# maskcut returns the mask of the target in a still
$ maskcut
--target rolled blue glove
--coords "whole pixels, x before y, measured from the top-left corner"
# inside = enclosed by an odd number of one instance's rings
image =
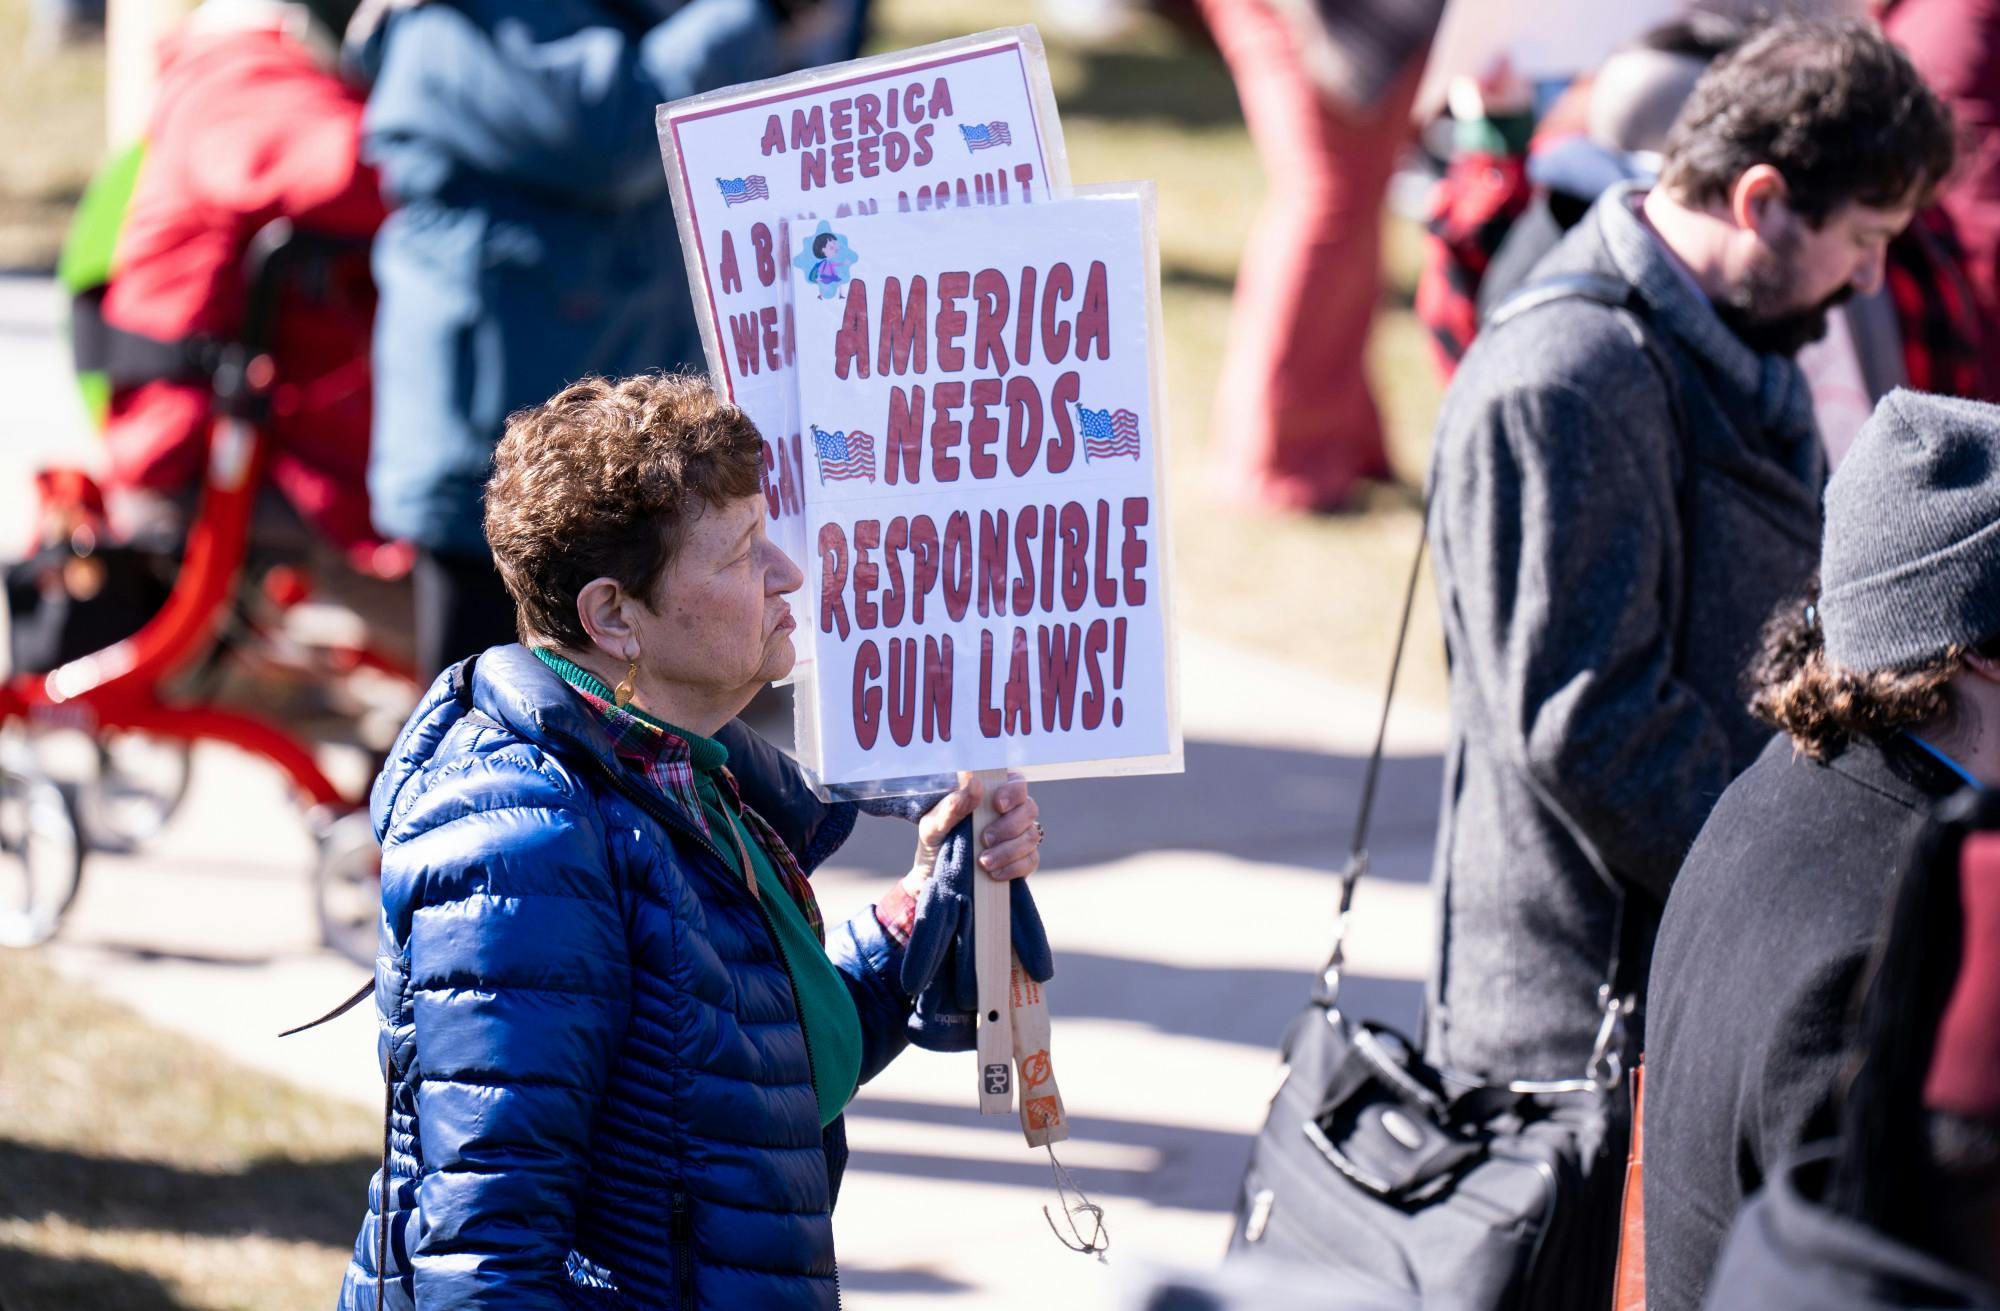
[[[978,998],[974,941],[972,823],[970,817],[956,825],[942,845],[935,870],[918,895],[910,939],[905,949],[900,982],[916,1003],[907,1025],[911,1043],[933,1051],[964,1051],[976,1048]],[[1010,881],[1011,942],[1025,972],[1039,983],[1053,978],[1054,963],[1046,932],[1025,879]],[[923,797],[882,798],[859,803],[865,813],[918,820],[945,795],[941,793]]]

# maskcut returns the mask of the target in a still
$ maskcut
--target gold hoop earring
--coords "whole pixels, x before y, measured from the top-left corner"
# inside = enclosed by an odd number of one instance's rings
[[[627,673],[623,681],[614,688],[613,697],[614,704],[621,709],[627,706],[633,698],[637,667],[637,662],[634,658],[629,664]]]

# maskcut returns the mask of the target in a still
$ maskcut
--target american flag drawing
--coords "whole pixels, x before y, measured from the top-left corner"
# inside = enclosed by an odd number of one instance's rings
[[[999,146],[1010,146],[1012,142],[1011,133],[1007,123],[1003,121],[992,121],[985,124],[958,125],[969,151],[974,152]]]
[[[1120,408],[1114,411],[1109,409],[1093,410],[1078,404],[1077,411],[1087,461],[1118,457],[1138,459],[1141,451],[1138,417],[1132,410]]]
[[[755,200],[770,200],[770,195],[766,179],[762,174],[731,179],[717,178],[717,184],[727,206],[733,206]]]
[[[829,432],[810,424],[818,459],[821,482],[863,478],[872,483],[875,479],[873,437],[863,431]]]

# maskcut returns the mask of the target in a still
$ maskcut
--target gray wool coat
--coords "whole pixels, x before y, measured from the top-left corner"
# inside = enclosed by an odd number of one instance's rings
[[[1781,600],[1798,595],[1817,561],[1824,466],[1804,379],[1791,360],[1754,354],[1730,330],[1637,213],[1637,190],[1612,189],[1538,267],[1534,280],[1579,271],[1613,276],[1637,290],[1639,319],[1597,302],[1571,297],[1529,309],[1481,334],[1451,383],[1435,434],[1429,530],[1450,665],[1451,726],[1434,882],[1441,937],[1427,997],[1429,1055],[1444,1066],[1489,1078],[1569,1078],[1583,1073],[1599,1018],[1595,992],[1618,945],[1622,988],[1642,991],[1660,908],[1683,857],[1726,784],[1754,760],[1768,734],[1748,715],[1743,677],[1763,624]],[[1651,355],[1632,335],[1638,322],[1659,350]]]

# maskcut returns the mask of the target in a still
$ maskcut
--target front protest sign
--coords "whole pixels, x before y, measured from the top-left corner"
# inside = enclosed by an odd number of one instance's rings
[[[773,536],[794,558],[805,559],[801,480],[808,456],[794,412],[793,331],[785,313],[784,280],[791,271],[778,245],[779,218],[803,213],[838,218],[881,210],[928,212],[971,204],[1045,198],[1069,183],[1067,165],[1042,45],[1032,26],[1001,30],[717,91],[660,106],[657,124],[707,360],[716,389],[746,411],[765,437],[764,486]]]
[[[814,656],[798,690],[799,756],[830,794],[914,791],[958,769],[1017,768],[1032,778],[1178,770],[1180,753],[1162,491],[1165,436],[1159,386],[1158,266],[1150,188],[1127,188],[1041,203],[792,222],[787,229],[806,476],[807,586],[800,617]]]

